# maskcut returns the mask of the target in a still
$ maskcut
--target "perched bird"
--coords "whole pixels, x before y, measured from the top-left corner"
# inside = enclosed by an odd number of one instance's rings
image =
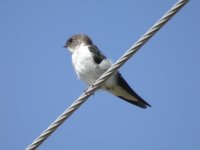
[[[105,56],[92,41],[87,35],[83,34],[76,34],[71,37],[67,40],[66,45],[63,47],[68,48],[68,49],[72,54],[72,63],[76,73],[79,79],[85,82],[86,84],[91,85],[111,66],[111,63]],[[142,108],[146,108],[147,106],[152,107],[148,103],[141,98],[127,83],[119,72],[115,72],[102,86],[101,89],[102,89],[130,103],[138,106]]]

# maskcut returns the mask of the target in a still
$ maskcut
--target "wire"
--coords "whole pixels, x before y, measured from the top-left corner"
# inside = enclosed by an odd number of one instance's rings
[[[28,150],[34,150],[44,142],[60,125],[70,116],[94,93],[98,88],[100,88],[103,83],[127,61],[131,57],[155,34],[158,30],[162,28],[162,26],[166,23],[183,7],[189,0],[180,0],[167,12],[163,15],[163,17],[154,24],[138,41],[122,56],[111,67],[97,80],[96,80],[94,84],[88,87],[88,88],[85,92],[80,95],[81,96],[70,105],[53,123],[49,125],[49,127],[45,130],[34,140],[32,144],[31,144],[25,149]]]

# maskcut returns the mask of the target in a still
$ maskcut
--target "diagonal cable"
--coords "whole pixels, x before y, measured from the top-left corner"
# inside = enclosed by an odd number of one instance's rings
[[[180,0],[167,12],[163,15],[163,17],[154,24],[138,41],[122,56],[97,80],[96,80],[94,84],[88,87],[88,88],[85,92],[81,94],[79,98],[70,105],[53,123],[49,125],[49,127],[45,130],[34,140],[32,144],[31,144],[25,149],[28,150],[34,150],[42,144],[58,127],[82,105],[98,88],[100,88],[103,83],[127,61],[131,57],[155,34],[158,30],[162,28],[162,26],[166,23],[183,7],[189,0]]]

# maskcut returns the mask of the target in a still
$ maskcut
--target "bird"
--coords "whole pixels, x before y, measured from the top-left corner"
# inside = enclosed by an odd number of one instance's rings
[[[89,36],[85,34],[79,33],[81,34],[76,34],[70,37],[66,42],[64,48],[66,48],[71,52],[72,56],[72,64],[77,75],[79,79],[83,81],[89,86],[93,84],[112,64],[110,60],[105,56],[93,42]],[[142,98],[133,90],[122,76],[120,72],[116,71],[109,79],[105,81],[101,87],[101,90],[107,91],[113,95],[118,97],[124,100],[141,108],[145,108],[150,107],[152,106],[148,103]]]

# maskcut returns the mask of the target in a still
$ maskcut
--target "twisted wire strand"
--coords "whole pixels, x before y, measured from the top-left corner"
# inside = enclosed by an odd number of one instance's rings
[[[96,80],[94,84],[88,87],[88,88],[85,92],[81,94],[79,98],[75,101],[58,117],[53,123],[49,125],[49,127],[45,130],[34,140],[32,144],[31,144],[25,149],[28,150],[34,150],[42,144],[58,127],[70,116],[94,93],[98,88],[100,88],[103,83],[127,61],[154,35],[158,30],[162,28],[162,26],[166,23],[183,7],[189,0],[180,0],[167,12],[163,15],[163,17],[159,20],[132,46],[128,49],[126,53],[122,56],[97,80]]]

